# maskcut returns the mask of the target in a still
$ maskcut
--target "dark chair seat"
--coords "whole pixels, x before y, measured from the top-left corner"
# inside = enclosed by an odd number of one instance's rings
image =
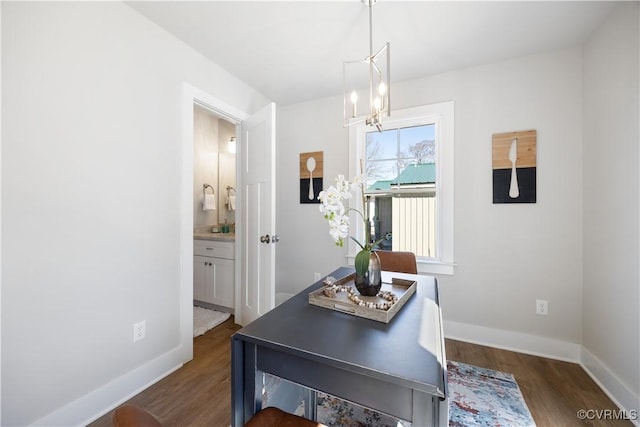
[[[124,404],[115,410],[112,416],[112,423],[114,427],[163,427],[159,420],[154,417],[150,412],[140,407],[129,404]]]
[[[309,420],[283,411],[274,407],[269,407],[263,409],[255,414],[244,427],[320,427],[324,425]]]

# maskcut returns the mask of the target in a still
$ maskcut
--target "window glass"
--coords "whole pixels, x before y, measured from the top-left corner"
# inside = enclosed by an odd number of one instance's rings
[[[385,250],[410,251],[421,257],[436,257],[435,236],[436,225],[435,192],[436,176],[435,161],[436,147],[434,123],[424,125],[387,129],[382,132],[372,131],[366,134],[366,170],[367,211],[371,226],[371,239],[376,240],[386,237],[380,244],[380,248]]]

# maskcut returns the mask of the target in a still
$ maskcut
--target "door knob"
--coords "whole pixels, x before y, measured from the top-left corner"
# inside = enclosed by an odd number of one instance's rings
[[[263,243],[270,243],[271,240],[269,235],[267,234],[265,235],[260,237],[260,241]]]

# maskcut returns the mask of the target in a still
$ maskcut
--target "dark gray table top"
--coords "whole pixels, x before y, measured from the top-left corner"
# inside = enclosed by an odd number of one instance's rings
[[[429,393],[444,398],[445,388],[445,378],[444,371],[446,363],[436,280],[428,276],[383,272],[383,281],[390,281],[392,277],[409,278],[418,282],[416,292],[388,324],[309,304],[308,294],[323,285],[320,281],[315,283],[240,330],[232,337],[277,350]],[[340,278],[352,273],[354,269],[343,267],[330,274],[334,277]]]

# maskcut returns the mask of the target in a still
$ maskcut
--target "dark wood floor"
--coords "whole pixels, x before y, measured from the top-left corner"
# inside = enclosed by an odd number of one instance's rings
[[[580,420],[576,415],[579,410],[617,409],[579,365],[451,340],[446,340],[447,359],[511,373],[515,376],[537,426],[634,426],[630,421]],[[194,359],[178,370],[133,398],[129,402],[146,408],[160,419],[166,427],[199,426],[223,427],[230,426],[230,337],[239,327],[233,323],[233,317],[226,322],[194,340]],[[111,427],[111,412],[92,423],[90,427]]]
[[[230,336],[241,327],[234,324],[232,317],[212,330],[194,339],[194,358],[181,368],[132,398],[127,402],[143,407],[152,413],[166,426],[184,427],[228,427],[231,423],[230,348]],[[88,425],[92,427],[111,427],[111,412]]]
[[[620,420],[580,420],[577,415],[579,410],[618,409],[583,369],[579,364],[560,361],[452,340],[446,340],[446,352],[447,359],[510,373],[514,375],[537,426],[634,426],[630,421]]]

